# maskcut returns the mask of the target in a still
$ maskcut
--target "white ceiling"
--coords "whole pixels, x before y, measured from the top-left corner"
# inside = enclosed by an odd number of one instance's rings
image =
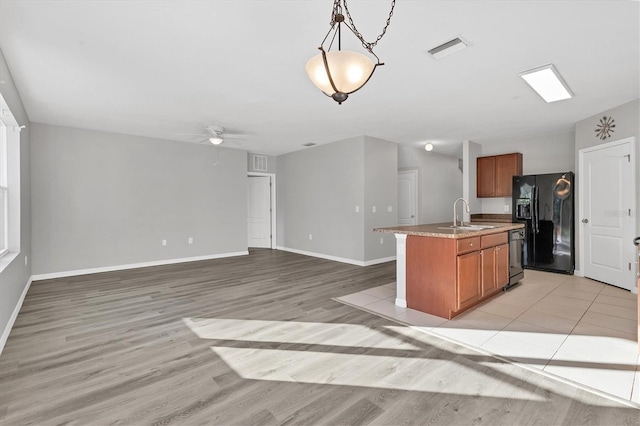
[[[485,144],[573,130],[574,122],[640,97],[639,1],[398,1],[388,32],[375,51],[386,65],[377,70],[369,83],[340,106],[317,90],[306,77],[303,66],[316,51],[329,26],[332,1],[18,1],[0,0],[0,44],[31,121],[42,123],[193,142],[193,138],[176,136],[180,133],[198,133],[204,125],[216,124],[251,134],[240,142],[243,149],[274,155],[302,149],[303,143],[323,144],[363,134],[405,144],[434,143],[436,152],[457,153],[462,140],[468,139]],[[519,77],[517,73],[553,62],[576,95],[573,99],[546,105]],[[391,1],[348,1],[356,24],[367,39],[374,39],[384,24]],[[432,59],[425,51],[459,34],[470,42],[472,47],[440,60]],[[343,34],[343,45],[353,38]]]

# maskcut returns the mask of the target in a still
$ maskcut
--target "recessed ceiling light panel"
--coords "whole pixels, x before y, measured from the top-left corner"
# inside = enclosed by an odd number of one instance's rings
[[[550,64],[544,66],[520,73],[519,76],[523,78],[547,103],[573,98],[573,94],[554,65]]]

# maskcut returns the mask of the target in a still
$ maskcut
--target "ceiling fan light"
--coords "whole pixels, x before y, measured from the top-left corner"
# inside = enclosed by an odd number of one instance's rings
[[[361,88],[370,78],[376,66],[371,59],[360,53],[343,50],[331,51],[325,53],[330,76],[337,90],[334,90],[325,66],[322,53],[315,56],[308,61],[305,68],[309,77],[316,87],[329,96],[331,96],[336,93],[350,94]]]
[[[213,145],[218,145],[222,143],[223,141],[223,139],[222,138],[218,136],[213,136],[215,137],[210,137],[209,140]]]

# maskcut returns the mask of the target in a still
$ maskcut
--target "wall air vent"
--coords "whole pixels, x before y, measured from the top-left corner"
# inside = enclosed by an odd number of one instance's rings
[[[455,38],[428,50],[428,53],[436,59],[439,59],[461,50],[469,46],[471,44],[460,37]]]
[[[266,172],[268,171],[267,162],[267,156],[263,155],[253,155],[253,170],[255,171]]]
[[[315,143],[306,143],[301,146],[309,147],[314,146],[317,144]]]

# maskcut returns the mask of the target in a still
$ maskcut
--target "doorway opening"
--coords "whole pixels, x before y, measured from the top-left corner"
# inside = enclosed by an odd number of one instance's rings
[[[418,221],[418,171],[414,169],[398,171],[397,187],[398,201],[398,225],[404,226],[409,225],[417,225]]]
[[[576,225],[580,239],[580,265],[582,274],[587,277],[637,293],[636,279],[635,247],[632,240],[636,234],[636,177],[635,138],[631,137],[579,150],[579,217]]]
[[[248,188],[247,192],[248,202],[247,220],[248,232],[248,247],[253,248],[276,248],[276,183],[275,174],[271,173],[258,173],[252,172],[248,174]]]

